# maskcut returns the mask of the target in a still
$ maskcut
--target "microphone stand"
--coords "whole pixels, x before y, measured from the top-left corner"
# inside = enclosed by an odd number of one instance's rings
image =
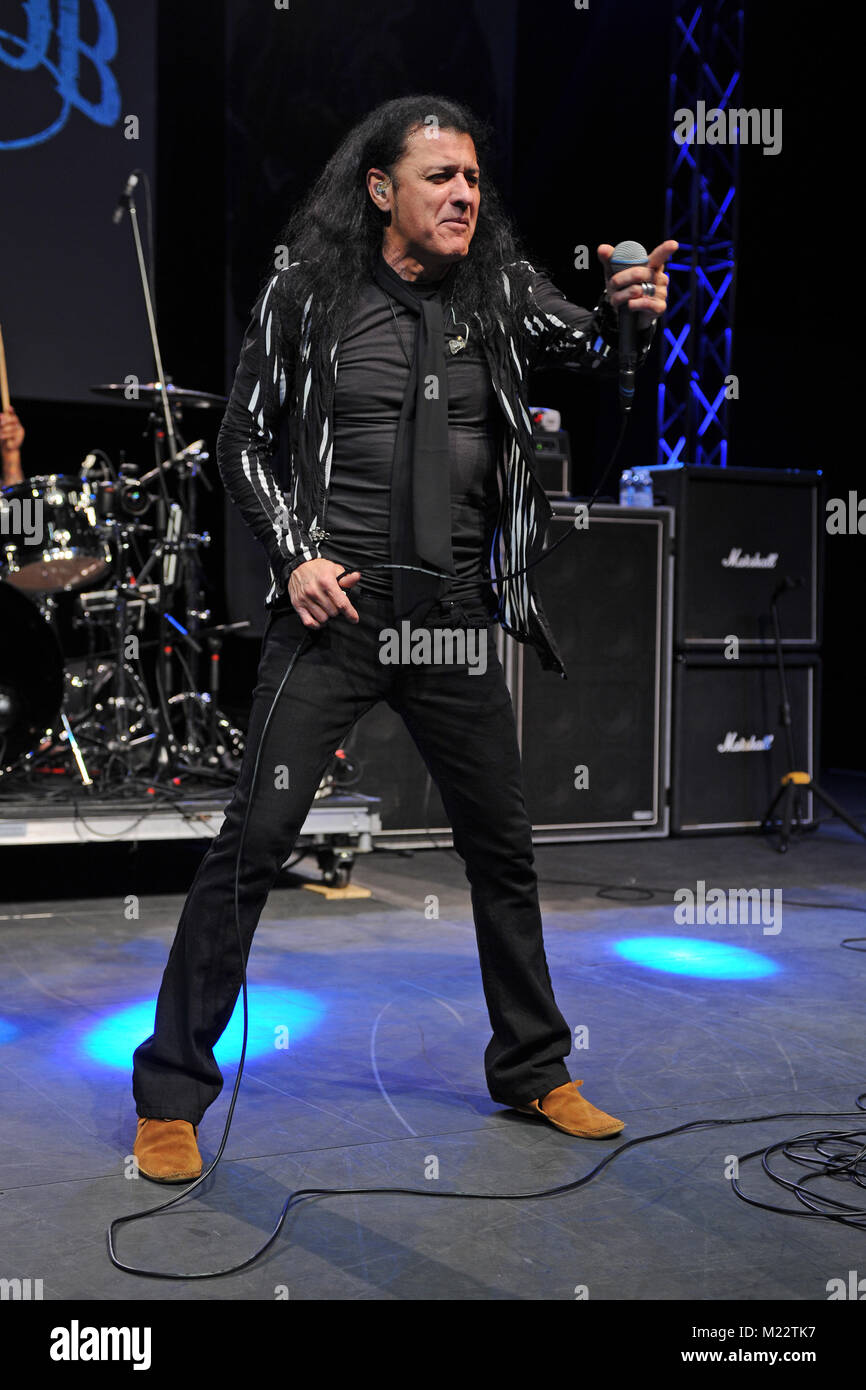
[[[136,180],[129,183],[119,202],[129,213],[151,340],[161,409],[149,412],[154,441],[154,468],[133,484],[139,491],[158,478],[159,490],[156,532],[160,538],[137,580],[140,585],[155,565],[161,563],[158,612],[159,633],[155,664],[159,726],[153,749],[150,773],[152,778],[203,770],[231,755],[227,744],[242,748],[243,740],[217,708],[219,669],[219,638],[208,654],[209,692],[197,694],[205,651],[197,638],[210,611],[202,609],[204,577],[198,548],[209,545],[209,535],[196,532],[196,480],[211,490],[200,464],[209,457],[199,442],[187,446],[176,429],[173,408],[181,409],[178,401],[171,402],[163,367],[151,291],[133,193]],[[191,654],[188,668],[178,652],[177,660],[189,674],[194,690],[172,693],[173,652],[179,637]],[[183,624],[171,615],[177,593],[184,599]],[[175,481],[179,502],[171,501],[165,477],[169,470]],[[171,706],[179,707],[183,728],[177,735],[173,726]]]
[[[804,827],[800,812],[804,808],[806,792],[810,792],[860,836],[866,840],[866,832],[807,772],[795,770],[795,758],[792,713],[787,684],[778,611],[778,599],[785,590],[796,585],[787,581],[777,588],[771,599],[771,610],[781,702],[780,715],[785,737],[788,771],[781,778],[780,786],[766,811],[760,827],[762,832],[770,830],[776,806],[782,801],[779,852],[787,853],[792,827],[799,831]]]
[[[161,399],[164,446],[160,442],[158,430],[154,430],[155,471],[160,485],[161,497],[157,515],[157,528],[165,539],[173,514],[163,466],[162,447],[167,449],[170,467],[177,466],[178,450],[172,410],[167,393],[149,278],[147,271],[134,196],[131,189],[123,194],[121,203],[129,213],[152,347],[157,383]],[[178,754],[178,747],[171,725],[168,707],[168,696],[171,678],[171,651],[166,616],[174,595],[176,573],[175,553],[169,554],[160,585],[158,614],[160,641],[156,656],[156,677],[158,689],[159,735],[154,745],[150,774],[156,779],[164,768],[170,769]]]

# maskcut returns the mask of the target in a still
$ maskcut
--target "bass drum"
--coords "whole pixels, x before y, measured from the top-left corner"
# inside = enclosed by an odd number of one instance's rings
[[[109,571],[112,560],[109,549],[99,532],[92,494],[88,486],[74,476],[49,475],[37,477],[0,489],[0,577],[19,590],[36,593],[57,593],[97,584]]]
[[[20,756],[35,749],[45,731],[53,726],[60,714],[64,689],[63,659],[57,638],[34,603],[9,583],[0,582],[0,770],[4,770]]]

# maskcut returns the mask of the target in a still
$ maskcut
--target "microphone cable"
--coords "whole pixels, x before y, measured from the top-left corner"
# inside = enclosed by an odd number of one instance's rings
[[[218,1278],[241,1272],[255,1263],[274,1244],[291,1210],[304,1201],[328,1196],[407,1195],[437,1199],[507,1201],[551,1198],[582,1189],[621,1155],[638,1146],[675,1135],[708,1129],[794,1118],[857,1119],[866,1111],[866,1090],[856,1098],[854,1112],[782,1112],[735,1119],[698,1120],[626,1141],[600,1160],[588,1173],[574,1181],[545,1189],[516,1193],[438,1192],[425,1189],[394,1187],[360,1188],[299,1188],[289,1194],[270,1236],[247,1258],[222,1269],[188,1272],[156,1270],[128,1264],[117,1256],[114,1234],[118,1228],[167,1210],[190,1197],[215,1170],[224,1153],[243,1076],[248,1036],[248,983],[239,907],[239,878],[244,846],[264,747],[274,714],[297,661],[310,646],[311,636],[304,633],[288,664],[268,712],[256,752],[250,788],[239,840],[234,876],[234,914],[242,971],[243,1029],[241,1055],[222,1135],[216,1155],[198,1178],[177,1195],[151,1208],[112,1219],[107,1230],[108,1255],[113,1265],[126,1274],[178,1281]],[[735,1194],[749,1204],[787,1215],[826,1219],[866,1230],[866,1206],[857,1207],[837,1199],[821,1198],[805,1185],[822,1175],[866,1187],[866,1128],[841,1131],[818,1130],[747,1154],[739,1161],[743,1163],[760,1156],[765,1173],[799,1199],[804,1211],[767,1204],[744,1194],[737,1175],[730,1180]],[[813,1169],[801,1185],[775,1172],[770,1159],[779,1152],[792,1161]],[[615,449],[589,506],[594,502],[620,448],[628,417],[624,416]],[[547,557],[571,531],[523,568],[501,577],[503,581],[513,579]],[[419,568],[411,566],[377,565],[368,568]],[[352,572],[349,568],[337,576],[337,581]],[[422,571],[451,579],[436,571]]]
[[[115,1247],[116,1228],[167,1210],[193,1194],[212,1173],[222,1157],[228,1138],[243,1074],[248,1036],[248,993],[246,963],[240,921],[239,898],[239,877],[244,845],[264,747],[273,717],[298,658],[310,647],[311,635],[304,633],[288,664],[266,717],[255,758],[250,789],[240,835],[234,873],[234,917],[242,968],[243,1025],[242,1045],[237,1073],[221,1140],[215,1157],[202,1174],[179,1194],[153,1207],[112,1220],[107,1231],[108,1252],[111,1263],[124,1272],[149,1277],[160,1277],[180,1280],[219,1277],[247,1268],[265,1252],[277,1237],[292,1205],[300,1194],[294,1193],[286,1200],[277,1224],[268,1240],[247,1260],[225,1269],[192,1274],[166,1273],[129,1265],[119,1259]],[[624,414],[615,447],[589,505],[595,501],[615,461],[624,436],[629,416]],[[570,535],[570,530],[553,545],[522,569],[501,578],[513,579],[545,558]],[[441,572],[403,565],[375,564],[366,569],[401,568],[417,570],[444,578],[453,578]],[[338,581],[354,571],[347,569],[336,577]]]
[[[629,416],[624,414],[613,450],[599,482],[588,503],[577,503],[588,514],[600,493],[617,457],[624,438]],[[572,526],[556,541],[540,553],[536,558],[520,568],[495,578],[494,583],[499,584],[512,581],[551,555],[577,528]],[[375,569],[404,569],[429,574],[439,578],[454,579],[453,575],[419,566],[378,563],[366,566],[367,571]],[[348,575],[359,571],[346,568],[336,578],[337,582]]]

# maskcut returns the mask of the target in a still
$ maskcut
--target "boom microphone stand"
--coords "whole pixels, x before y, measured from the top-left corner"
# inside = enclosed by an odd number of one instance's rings
[[[154,392],[148,423],[154,446],[154,467],[140,478],[127,478],[121,488],[121,505],[135,515],[148,508],[148,489],[153,485],[157,507],[156,543],[135,584],[139,586],[158,565],[158,636],[155,653],[156,709],[158,721],[150,765],[151,779],[176,778],[176,774],[208,774],[219,768],[233,770],[243,749],[244,738],[218,708],[220,635],[235,625],[201,626],[211,616],[205,605],[204,574],[199,551],[211,542],[207,532],[197,531],[197,484],[212,490],[201,465],[209,458],[201,440],[186,445],[178,428],[184,401],[195,407],[224,404],[223,398],[170,386],[164,372],[157,331],[150,278],[147,271],[133,192],[140,169],[130,175],[115,214],[115,221],[128,209],[149,327],[157,381],[146,389]],[[179,689],[172,683],[176,666],[180,667],[186,680]],[[208,690],[201,690],[206,660]],[[206,652],[200,638],[208,638]],[[113,391],[113,386],[95,389]]]
[[[180,520],[178,507],[170,501],[163,468],[160,448],[161,442],[167,450],[170,464],[176,466],[178,453],[173,415],[167,391],[153,305],[150,281],[145,261],[133,189],[138,180],[133,174],[119,202],[129,215],[148,323],[162,411],[163,433],[154,429],[156,469],[162,495],[158,527],[166,538],[171,527],[172,535],[166,547],[168,551],[160,590],[159,617],[160,645],[157,654],[157,665],[159,732],[154,744],[151,772],[155,778],[175,762],[178,750],[166,705],[171,671],[171,649],[167,624],[167,612],[173,597],[176,568],[176,552],[171,543]]]

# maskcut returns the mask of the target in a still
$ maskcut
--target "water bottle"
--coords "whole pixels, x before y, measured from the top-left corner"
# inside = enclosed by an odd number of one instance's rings
[[[641,468],[632,471],[633,485],[633,501],[631,505],[638,507],[650,507],[654,506],[652,476],[648,468]]]
[[[633,474],[631,470],[625,469],[621,474],[619,486],[619,502],[621,506],[631,506],[635,505],[635,494]]]

